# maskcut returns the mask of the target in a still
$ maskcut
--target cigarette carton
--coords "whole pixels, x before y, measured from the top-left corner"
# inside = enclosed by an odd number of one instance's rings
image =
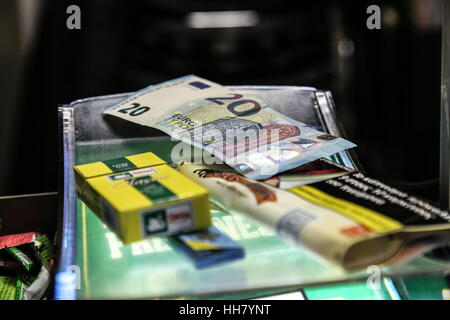
[[[129,243],[154,236],[168,236],[206,228],[211,225],[208,195],[208,190],[183,175],[171,167],[163,160],[152,153],[148,152],[110,160],[74,166],[77,193],[82,201],[111,229],[115,232],[124,243]]]

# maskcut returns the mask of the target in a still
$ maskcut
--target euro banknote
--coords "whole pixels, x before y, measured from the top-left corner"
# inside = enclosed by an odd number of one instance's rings
[[[156,128],[179,140],[205,150],[205,164],[225,163],[246,177],[253,179],[265,179],[278,173],[356,146],[349,141],[311,128],[305,124],[288,117],[274,110],[257,96],[240,93],[205,79],[193,75],[189,75],[142,89],[126,99],[112,106],[104,112],[105,115],[114,116],[141,125]]]

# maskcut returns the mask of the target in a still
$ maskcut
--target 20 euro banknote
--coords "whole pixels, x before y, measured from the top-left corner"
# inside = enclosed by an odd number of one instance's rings
[[[193,75],[189,75],[142,89],[135,94],[107,109],[104,114],[118,117],[142,125],[159,129],[177,139],[204,150],[218,163],[224,162],[250,179],[264,179],[284,171],[355,146],[356,145],[346,140],[311,128],[270,108],[263,100],[254,95],[242,94],[210,81]]]

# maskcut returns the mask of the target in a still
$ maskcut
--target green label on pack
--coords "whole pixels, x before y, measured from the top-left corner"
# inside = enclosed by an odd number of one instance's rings
[[[151,177],[149,176],[144,176],[133,179],[128,180],[127,183],[128,183],[137,189],[146,196],[154,203],[166,202],[178,199],[177,195],[176,195],[171,191],[163,185]]]
[[[16,281],[15,299],[16,300],[22,300],[24,291],[24,284],[22,280],[18,277]]]
[[[155,210],[150,212],[146,212],[142,214],[143,224],[144,236],[150,236],[154,234],[163,233],[168,231],[168,225],[166,215],[166,209],[161,209],[159,210]]]
[[[15,258],[15,260],[19,262],[26,271],[30,271],[33,268],[34,264],[32,260],[24,253],[20,250],[15,247],[9,247],[4,249]]]
[[[15,300],[16,290],[16,277],[0,276],[0,300]]]
[[[49,263],[51,259],[53,248],[53,247],[49,239],[46,235],[41,235],[36,238],[36,245],[37,251],[43,263]]]
[[[118,172],[131,170],[137,168],[133,163],[124,157],[120,158],[102,161],[107,166],[114,172]]]

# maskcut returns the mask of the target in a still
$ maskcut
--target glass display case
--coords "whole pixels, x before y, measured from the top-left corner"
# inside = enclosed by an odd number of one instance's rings
[[[200,271],[172,250],[170,242],[159,238],[142,241],[131,245],[125,245],[76,197],[73,169],[74,165],[120,157],[145,151],[152,151],[170,163],[171,148],[177,143],[159,131],[102,117],[102,111],[128,95],[121,94],[79,100],[60,107],[61,153],[62,186],[60,196],[60,216],[61,220],[59,261],[55,281],[55,297],[59,299],[81,299],[184,298],[188,299],[209,298],[214,299],[247,298],[297,291],[305,287],[355,282],[365,283],[372,273],[373,269],[348,272],[333,266],[307,251],[281,242],[272,231],[240,215],[231,214],[216,206],[212,207],[213,224],[242,245],[247,253],[244,260]],[[331,93],[308,87],[264,86],[229,87],[240,92],[258,95],[276,110],[317,129],[339,136],[344,135],[335,113],[334,103]],[[408,277],[431,274],[440,274],[450,271],[450,262],[422,256],[406,264],[395,266],[377,266],[380,279],[386,279],[383,286],[384,294],[379,292],[379,297],[394,297],[386,293],[395,289],[391,281]],[[358,168],[358,161],[350,150],[332,156],[331,160],[349,167]]]

